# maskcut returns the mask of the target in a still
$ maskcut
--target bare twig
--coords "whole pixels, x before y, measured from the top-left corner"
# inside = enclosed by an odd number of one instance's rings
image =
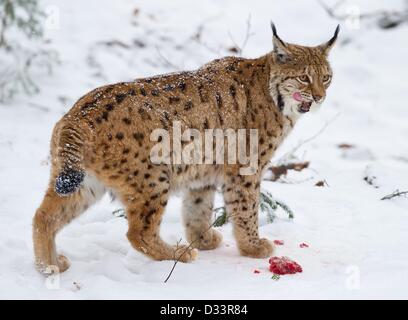
[[[315,183],[315,186],[322,187],[326,186],[329,187],[329,185],[325,179],[323,180],[321,180]]]
[[[210,46],[204,41],[202,40],[202,36],[204,29],[204,22],[198,26],[196,32],[191,36],[189,40],[193,40],[194,41],[205,48],[206,49],[216,55],[219,56],[221,55],[221,51],[220,48],[216,49]]]
[[[340,0],[336,2],[334,6],[330,7],[323,2],[322,0],[318,0],[318,1],[321,6],[326,12],[329,16],[337,20],[345,20],[347,17],[347,15],[339,15],[335,12],[339,7],[345,3],[345,1],[344,0]]]
[[[120,47],[126,49],[130,49],[131,47],[130,45],[119,40],[115,39],[112,40],[104,41],[97,42],[97,45],[104,45],[110,47],[116,47],[114,46]]]
[[[209,22],[218,19],[222,16],[218,14],[218,15],[213,16],[205,19],[199,24],[196,30],[193,34],[185,41],[188,42],[192,40],[196,42],[198,44],[202,46],[210,52],[216,55],[217,56],[221,56],[221,47],[217,48],[219,49],[214,48],[209,45],[204,41],[202,36],[203,36],[205,25]]]
[[[238,55],[241,56],[247,44],[250,37],[254,35],[254,33],[251,33],[251,15],[249,15],[246,22],[246,33],[243,41],[241,45],[238,45],[236,41],[234,39],[230,31],[229,30],[228,34],[233,44],[236,49]]]
[[[171,62],[163,55],[162,54],[158,46],[155,47],[158,55],[161,60],[162,60],[166,67],[169,67],[175,70],[175,71],[179,71],[181,69],[180,67],[176,65]]]
[[[396,190],[392,193],[381,198],[380,200],[388,200],[393,198],[396,197],[408,195],[408,191],[399,191],[398,189]]]
[[[196,42],[205,48],[210,52],[218,56],[220,56],[222,55],[221,51],[221,47],[217,48],[214,48],[209,45],[206,42],[199,40]]]
[[[28,106],[44,112],[49,112],[50,110],[49,108],[43,105],[31,102],[30,102],[26,105]]]
[[[355,148],[355,146],[351,144],[347,143],[340,143],[342,144],[338,144],[337,147],[340,149],[350,149]]]
[[[185,42],[187,43],[191,41],[192,40],[196,42],[198,44],[202,46],[210,52],[216,55],[217,56],[221,56],[222,54],[221,50],[222,48],[221,47],[217,48],[214,48],[206,43],[203,39],[202,35],[203,36],[205,25],[212,20],[217,20],[220,16],[221,15],[217,15],[205,19],[199,24],[196,30]]]
[[[216,219],[210,226],[195,239],[191,242],[188,245],[185,249],[177,258],[174,256],[174,262],[172,267],[164,282],[165,284],[169,280],[173,273],[177,264],[179,263],[183,255],[189,251],[192,248],[193,244],[200,240],[201,236],[210,230],[215,225],[216,221]],[[177,249],[178,246],[181,241],[181,239],[177,242],[176,249],[174,255],[176,255]]]
[[[301,141],[291,150],[282,156],[277,162],[279,164],[284,164],[288,162],[288,159],[293,158],[294,153],[301,147],[306,144],[310,142],[316,138],[322,133],[323,133],[330,124],[335,121],[340,114],[341,113],[338,113],[334,116],[330,119],[331,120],[326,121],[325,125],[316,133],[312,136],[306,139]]]

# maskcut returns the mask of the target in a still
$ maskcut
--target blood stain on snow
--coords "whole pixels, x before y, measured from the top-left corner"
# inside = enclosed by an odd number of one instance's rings
[[[284,245],[284,241],[282,240],[275,240],[273,241],[275,245]]]

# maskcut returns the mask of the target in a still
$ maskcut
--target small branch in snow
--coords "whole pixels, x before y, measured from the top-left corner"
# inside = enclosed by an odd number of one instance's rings
[[[199,24],[198,25],[195,32],[186,40],[186,42],[190,42],[191,40],[202,46],[210,52],[217,56],[222,56],[221,49],[221,47],[217,48],[214,48],[208,45],[203,39],[203,35],[205,27],[206,24],[211,21],[219,19],[221,16],[219,13],[218,15],[210,17],[209,17],[204,20]]]
[[[165,65],[165,67],[168,67],[174,69],[174,71],[179,71],[181,68],[178,66],[169,61],[161,52],[158,46],[155,46],[156,50],[159,57],[163,62]]]
[[[340,143],[342,144],[338,144],[337,146],[340,150],[341,149],[345,150],[355,148],[355,146],[351,144],[347,143]]]
[[[183,251],[177,259],[176,256],[175,256],[180,243],[182,239],[181,238],[177,241],[176,245],[176,249],[173,257],[174,263],[169,273],[164,282],[164,283],[168,283],[167,282],[171,276],[176,266],[180,259],[183,255],[185,253],[188,251],[189,247],[187,247],[185,251]]]
[[[165,284],[169,280],[173,273],[182,256],[189,251],[196,242],[201,239],[202,236],[213,228],[217,226],[221,226],[227,222],[231,217],[234,217],[234,215],[228,215],[225,207],[220,207],[212,210],[214,211],[216,217],[213,223],[187,246],[176,258],[176,254],[179,248],[181,242],[181,238],[177,243],[173,258],[174,262],[172,267],[164,282]],[[262,212],[266,213],[269,223],[273,222],[274,218],[276,217],[275,212],[279,207],[283,209],[288,215],[289,219],[294,219],[294,212],[290,209],[288,205],[281,201],[274,198],[268,191],[265,190],[260,192],[260,199],[259,207]],[[217,218],[216,213],[221,211],[221,213]]]
[[[294,154],[299,148],[315,139],[316,138],[325,131],[328,126],[337,119],[337,118],[340,114],[341,113],[337,113],[335,116],[326,122],[324,126],[316,133],[312,136],[304,140],[299,142],[294,148],[285,154],[277,161],[278,165],[280,164],[284,164],[289,162],[289,160],[295,158]]]
[[[200,236],[195,239],[191,242],[189,244],[181,253],[177,258],[174,256],[173,260],[174,260],[173,266],[172,267],[164,282],[165,284],[169,280],[173,273],[182,256],[186,253],[192,248],[193,244],[197,242],[201,237],[201,236],[207,232],[214,226],[217,221],[217,220],[210,225],[208,229],[201,233]],[[181,239],[177,242],[176,247],[176,249],[174,254],[175,256],[178,248],[181,241]]]
[[[398,189],[396,190],[392,193],[381,198],[380,200],[387,200],[397,197],[404,196],[408,195],[408,191],[399,191]]]
[[[276,181],[280,179],[280,178],[288,173],[288,170],[301,171],[306,168],[308,168],[310,162],[306,161],[307,162],[302,162],[283,164],[269,167],[268,170],[271,171],[272,175],[270,178],[266,178],[263,180],[272,181]]]
[[[204,22],[197,27],[197,31],[190,37],[190,39],[196,42],[200,45],[202,46],[210,52],[216,55],[217,56],[222,56],[221,51],[220,49],[216,49],[210,46],[205,42],[202,40],[202,36],[204,29]]]
[[[323,2],[322,0],[318,0],[318,2],[320,5],[326,12],[330,17],[335,19],[338,20],[345,20],[347,17],[347,15],[340,15],[336,13],[336,11],[339,7],[345,3],[345,1],[344,0],[340,0],[336,2],[334,6],[330,7]]]
[[[120,47],[124,49],[129,49],[132,47],[129,45],[128,44],[116,39],[112,39],[114,40],[102,41],[95,43],[98,45],[102,45],[110,47]]]
[[[325,186],[329,187],[329,185],[325,179],[323,180],[321,180],[315,183],[315,186],[319,187],[323,187]]]
[[[243,51],[247,45],[249,38],[255,34],[251,32],[251,15],[249,15],[246,22],[246,33],[242,44],[240,45],[237,44],[229,30],[228,34],[234,46],[233,47],[229,49],[229,51],[237,53],[238,56],[242,56]]]

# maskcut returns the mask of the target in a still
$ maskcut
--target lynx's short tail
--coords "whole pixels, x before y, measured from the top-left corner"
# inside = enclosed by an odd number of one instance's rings
[[[84,160],[84,153],[85,139],[84,134],[79,127],[68,124],[63,124],[54,134],[56,151],[55,155],[56,159],[55,159],[59,174],[56,178],[55,183],[55,192],[61,196],[67,196],[77,191],[80,187],[85,177]]]

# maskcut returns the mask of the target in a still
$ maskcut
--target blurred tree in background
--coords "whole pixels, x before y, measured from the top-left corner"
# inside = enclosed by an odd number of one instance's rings
[[[43,38],[43,23],[46,17],[40,8],[37,0],[0,0],[0,103],[9,100],[19,93],[32,94],[38,92],[39,88],[35,82],[34,78],[34,74],[41,69],[51,72],[53,64],[58,61],[56,52],[52,50],[46,49],[46,43]]]

